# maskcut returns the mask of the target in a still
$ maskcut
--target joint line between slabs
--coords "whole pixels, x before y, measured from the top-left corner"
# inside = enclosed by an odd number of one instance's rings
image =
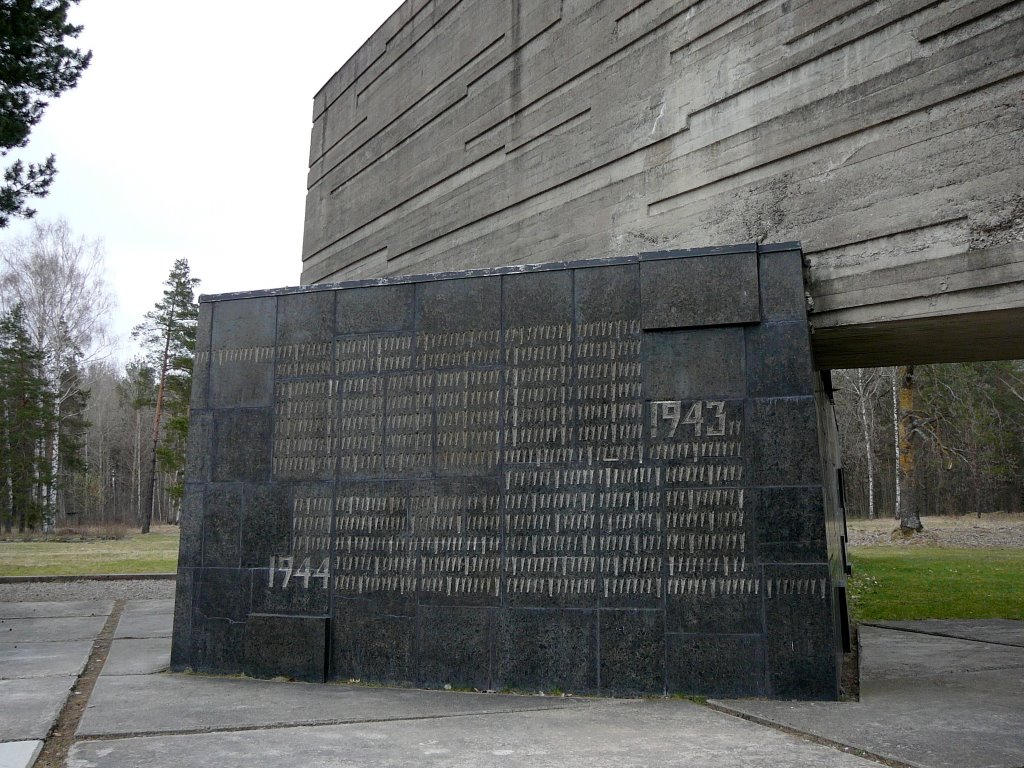
[[[861,622],[861,626],[868,626],[889,631],[903,632],[943,638],[960,640],[970,642],[985,644],[996,645],[1024,650],[1024,643],[1014,643],[996,640],[986,640],[975,638],[970,638],[938,631],[931,631],[922,629],[903,627],[896,627],[880,623],[866,622]]]
[[[775,722],[765,718],[736,710],[709,701],[705,703],[708,708],[720,713],[764,726],[785,734],[798,737],[804,740],[848,754],[878,763],[889,768],[918,768],[912,764],[877,754],[859,747],[812,734],[791,726]]]
[[[76,733],[110,649],[115,631],[127,600],[117,599],[101,630],[94,641],[87,661],[71,688],[53,727],[48,734],[35,764],[36,768],[64,768],[70,749],[75,742]]]
[[[312,728],[347,725],[363,725],[387,723],[493,716],[572,709],[566,706],[545,707],[433,715],[412,716],[392,718],[362,719],[333,719],[312,721],[229,726],[157,731],[147,731],[106,734],[85,734],[77,741],[116,741],[139,738],[198,735],[222,733],[237,733],[264,730],[292,729],[308,727]]]

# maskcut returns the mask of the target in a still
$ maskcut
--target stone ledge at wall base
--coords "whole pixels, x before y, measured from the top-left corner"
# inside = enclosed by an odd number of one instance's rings
[[[845,600],[844,545],[829,394],[812,368],[800,246],[787,244],[644,254],[622,258],[367,281],[201,298],[171,669],[437,687],[617,694],[687,694],[835,699],[838,693]]]

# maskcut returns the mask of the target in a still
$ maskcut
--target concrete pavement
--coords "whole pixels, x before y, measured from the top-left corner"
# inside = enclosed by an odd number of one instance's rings
[[[933,768],[1017,768],[1024,765],[1024,635],[1024,622],[959,622],[960,628],[943,627],[944,631],[958,631],[965,637],[926,634],[932,622],[905,622],[902,629],[861,626],[861,680],[860,701],[848,703],[799,703],[757,700],[739,700],[715,702],[730,711],[840,743],[909,765]],[[995,636],[1011,644],[997,644],[969,638]]]
[[[33,764],[72,689],[88,660],[94,638],[101,630],[114,605],[112,601],[77,601],[70,602],[0,603],[0,768],[24,768]]]
[[[717,710],[680,699],[593,699],[391,689],[354,685],[318,685],[166,673],[169,653],[171,600],[146,600],[126,603],[107,659],[79,727],[68,765],[74,768],[186,767],[214,765],[230,768],[288,763],[309,766],[604,766],[815,766],[843,768],[878,764],[856,750],[887,758],[894,765],[1016,768],[1024,763],[1024,622],[913,623],[897,627],[862,627],[862,701],[850,703],[803,703],[750,700],[712,702]],[[0,640],[0,768],[29,768],[87,660],[89,642],[62,638],[63,630],[77,636],[98,619],[97,633],[113,607],[110,603],[0,604],[0,629],[16,641]]]

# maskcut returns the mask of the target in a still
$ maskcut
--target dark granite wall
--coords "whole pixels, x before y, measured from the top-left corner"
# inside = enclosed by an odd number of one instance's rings
[[[827,524],[826,499],[836,520],[830,455],[818,438],[829,408],[812,371],[800,251],[792,245],[655,253],[622,259],[386,280],[202,299],[172,658],[172,669],[417,685],[609,693],[672,693],[835,699],[838,689],[841,526]]]

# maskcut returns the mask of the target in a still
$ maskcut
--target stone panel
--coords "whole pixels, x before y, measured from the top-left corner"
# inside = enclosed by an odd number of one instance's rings
[[[648,260],[641,261],[640,268],[644,330],[750,323],[760,320],[757,255],[751,247],[751,252]]]
[[[214,483],[229,482],[257,482],[270,480],[272,464],[272,412],[265,409],[246,409],[242,410],[225,410],[215,412],[213,420],[213,441],[211,478]]]
[[[209,355],[210,387],[210,406],[215,408],[267,406],[272,403],[276,328],[276,298],[260,298],[241,302],[218,302],[214,304],[212,338]],[[198,361],[202,365],[207,362],[201,356]]]
[[[233,484],[228,486],[209,486],[203,500],[203,559],[202,564],[204,568],[239,568],[241,557],[241,521],[242,487]]]
[[[602,610],[600,614],[600,688],[603,693],[622,695],[642,693],[663,693],[665,689],[665,630],[663,613],[655,610],[622,611]]]
[[[746,395],[744,333],[741,328],[715,328],[702,330],[663,331],[644,334],[643,355],[647,397],[652,400],[693,400],[706,398],[740,398]]]
[[[310,682],[324,682],[326,669],[327,619],[323,617],[302,617],[267,615],[252,613],[247,618],[244,631],[244,673],[252,677],[268,678],[281,676],[296,680]]]
[[[490,690],[493,669],[494,633],[494,615],[491,609],[435,606],[423,606],[418,609],[417,657],[418,683],[430,687],[475,688],[479,690]],[[459,642],[452,642],[452,637],[457,637]]]
[[[415,286],[411,284],[353,288],[349,290],[335,292],[337,307],[337,333],[342,334],[384,333],[388,332],[411,331],[413,327]]]
[[[698,691],[703,695],[722,697],[764,695],[764,681],[765,659],[762,635],[712,634],[667,634],[667,689],[670,694],[691,694]]]
[[[838,696],[839,678],[837,661],[838,649],[832,612],[834,599],[827,564],[814,565],[765,565],[765,612],[768,629],[767,644],[768,689],[772,696],[779,698],[832,700]]]
[[[541,691],[550,692],[553,687],[568,691],[588,692],[597,690],[598,647],[597,642],[597,611],[508,610],[498,615],[496,631],[496,668],[494,685],[498,690],[509,689],[531,692]]]
[[[749,455],[752,472],[751,483],[758,486],[809,485],[822,481],[816,429],[817,419],[813,396],[793,398],[768,398],[751,400],[748,418],[750,426]]]
[[[811,363],[809,332],[805,321],[767,322],[746,329],[747,390],[750,397],[789,397],[814,395],[814,374]]]
[[[579,324],[603,321],[638,321],[640,317],[641,301],[640,276],[638,263],[575,269],[575,308]]]
[[[374,683],[408,684],[417,678],[417,670],[415,653],[417,624],[414,612],[406,615],[390,611],[382,611],[364,601],[344,600],[335,603],[332,620],[331,676],[339,681],[355,680]]]

